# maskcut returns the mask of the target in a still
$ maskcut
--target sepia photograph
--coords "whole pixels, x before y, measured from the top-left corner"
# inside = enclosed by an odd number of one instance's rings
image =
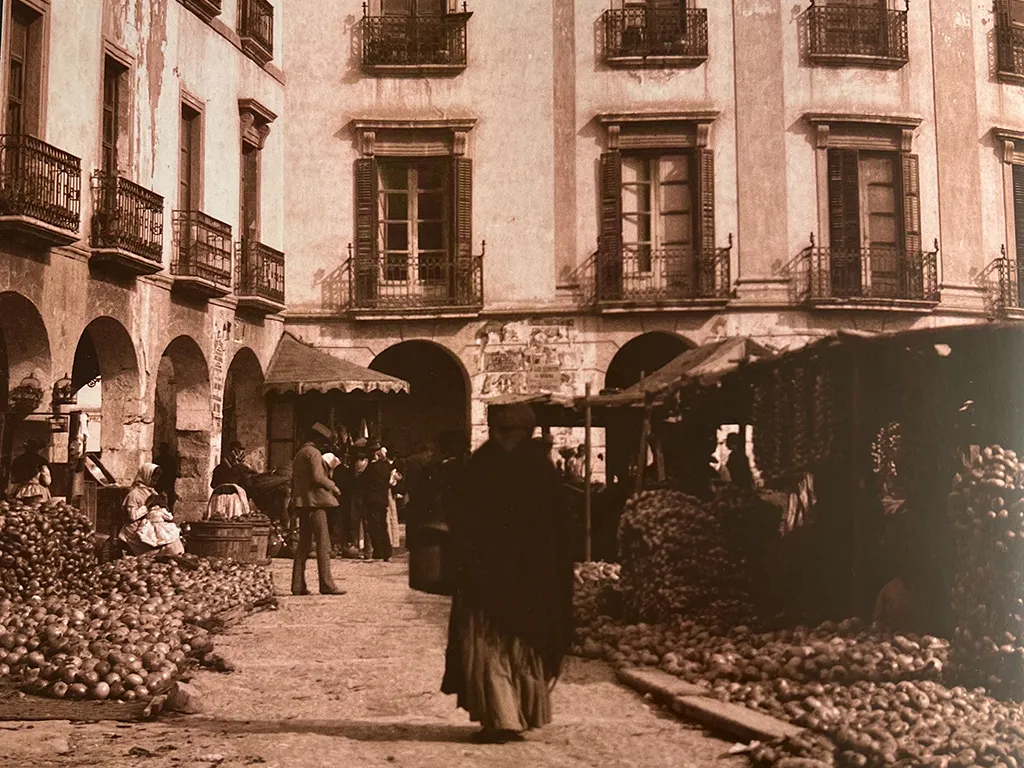
[[[1024,0],[0,0],[0,416],[0,768],[187,768],[402,766],[418,768],[1024,768]]]

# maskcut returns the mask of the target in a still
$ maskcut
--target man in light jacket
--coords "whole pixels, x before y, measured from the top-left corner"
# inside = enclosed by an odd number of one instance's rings
[[[334,584],[330,568],[330,542],[326,510],[338,506],[339,489],[329,477],[321,450],[330,444],[333,435],[329,429],[318,423],[310,429],[307,441],[294,457],[292,476],[292,502],[300,523],[299,541],[293,563],[292,582],[292,595],[309,595],[305,579],[305,567],[312,543],[315,537],[320,595],[345,594],[345,590],[340,589]]]

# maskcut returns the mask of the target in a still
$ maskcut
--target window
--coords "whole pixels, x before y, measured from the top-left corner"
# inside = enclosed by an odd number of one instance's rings
[[[181,107],[179,165],[179,192],[178,209],[185,211],[196,211],[200,209],[202,197],[201,180],[202,162],[201,131],[202,125],[200,112],[183,103]]]
[[[1012,165],[1012,174],[1013,201],[1017,272],[1019,276],[1024,268],[1024,165]],[[1018,300],[1024,298],[1024,284],[1018,279]],[[1024,306],[1023,301],[1020,306]]]
[[[714,158],[712,150],[703,148],[674,149],[666,147],[660,150],[617,150],[601,155],[601,214],[597,280],[598,301],[685,299],[713,298],[726,288],[717,277],[718,250],[715,241]]]
[[[1009,13],[1011,25],[1019,26],[1024,26],[1024,0],[1009,0]]]
[[[920,226],[920,203],[917,156],[908,153],[846,149],[829,149],[827,154],[829,210],[830,268],[833,296],[840,297],[870,296],[881,298],[909,298],[915,282],[914,273],[920,269],[922,254]]]
[[[444,266],[448,249],[448,197],[447,169],[444,159],[412,160],[383,160],[378,163],[379,215],[380,228],[379,245],[383,258],[383,280],[405,282],[412,273],[420,283],[443,280],[445,276]]]
[[[448,0],[381,0],[381,10],[383,16],[414,16],[441,15],[447,12]]]
[[[6,132],[12,134],[38,134],[41,127],[40,123],[42,76],[43,17],[23,4],[15,2],[12,8],[8,70],[8,96],[6,118]]]
[[[109,176],[117,176],[122,159],[122,146],[125,139],[122,126],[127,123],[125,111],[127,107],[126,89],[127,69],[123,64],[108,56],[105,60],[103,80],[103,104],[101,150],[101,169]]]
[[[243,141],[241,161],[241,192],[240,199],[241,203],[239,220],[242,237],[256,242],[260,239],[260,153],[258,148]]]

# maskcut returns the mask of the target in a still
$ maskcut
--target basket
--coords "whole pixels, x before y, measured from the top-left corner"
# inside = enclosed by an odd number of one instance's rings
[[[412,590],[438,595],[452,595],[452,586],[450,559],[447,555],[449,528],[443,523],[431,523],[416,527],[408,538],[409,558],[409,585]]]
[[[253,543],[253,530],[254,526],[252,522],[226,521],[202,521],[193,523],[188,542],[188,552],[203,557],[216,557],[229,558],[243,562],[248,562],[252,559]]]

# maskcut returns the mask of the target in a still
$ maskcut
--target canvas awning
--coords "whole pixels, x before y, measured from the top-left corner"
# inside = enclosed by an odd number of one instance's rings
[[[590,398],[591,406],[609,408],[618,407],[643,406],[648,395],[662,399],[674,393],[687,383],[696,382],[707,385],[716,381],[726,374],[738,368],[740,364],[751,359],[772,356],[772,351],[744,337],[734,337],[705,344],[682,353],[664,366],[632,386],[620,392],[600,395]]]
[[[311,391],[326,392],[331,390],[394,393],[409,393],[410,387],[408,382],[355,364],[318,349],[285,332],[280,340],[270,363],[264,383],[264,392],[293,392],[300,394]]]

